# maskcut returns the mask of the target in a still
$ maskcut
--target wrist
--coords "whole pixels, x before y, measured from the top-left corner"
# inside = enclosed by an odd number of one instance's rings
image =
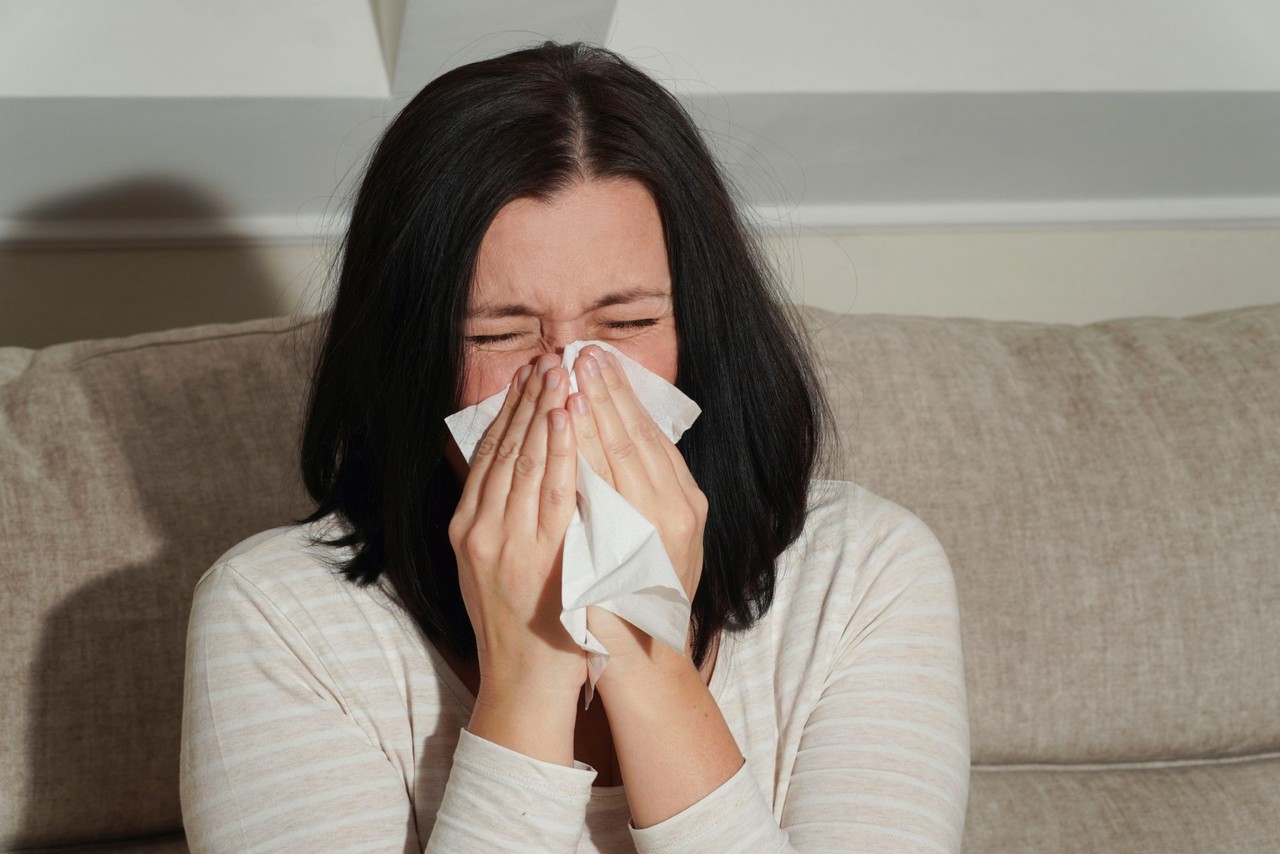
[[[601,685],[613,675],[625,672],[660,676],[670,671],[680,672],[687,668],[693,668],[692,649],[692,633],[687,632],[683,652],[678,652],[640,629],[625,619],[602,608],[588,606],[587,627],[609,652],[608,664],[596,685]]]
[[[602,696],[607,693],[620,694],[633,690],[642,693],[658,682],[667,683],[690,679],[702,682],[702,678],[695,666],[687,648],[685,654],[678,653],[659,641],[648,638],[649,643],[643,648],[637,648],[621,654],[611,654],[607,665],[596,685]]]
[[[526,649],[513,654],[494,654],[479,650],[477,660],[479,681],[477,695],[482,691],[495,700],[506,695],[524,695],[532,697],[545,697],[552,701],[561,696],[577,697],[587,677],[587,658],[565,633],[564,642],[569,645],[569,649],[534,653]]]
[[[537,703],[546,703],[553,706],[567,706],[572,708],[576,699],[580,696],[581,686],[570,688],[558,686],[544,686],[524,682],[499,680],[482,676],[476,696],[476,706],[483,704],[491,708],[519,707]]]
[[[567,766],[573,766],[573,739],[579,691],[508,683],[486,683],[482,680],[467,729],[472,734],[539,760]]]

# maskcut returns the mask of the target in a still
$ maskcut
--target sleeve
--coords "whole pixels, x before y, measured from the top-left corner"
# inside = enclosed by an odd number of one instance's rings
[[[426,852],[514,852],[549,851],[576,852],[585,823],[587,808],[596,771],[575,759],[573,768],[539,760],[477,736],[464,728],[460,732],[449,780]]]
[[[291,850],[362,852],[421,852],[414,811],[402,774],[350,715],[323,664],[289,618],[262,590],[229,563],[215,566],[196,587],[189,624],[180,756],[180,798],[188,845],[192,852],[271,852]],[[595,771],[579,762],[570,768],[537,760],[462,730],[427,851],[575,851],[582,831]]]
[[[414,817],[403,780],[384,753],[345,711],[321,662],[291,622],[261,590],[228,563],[213,567],[196,587],[188,628],[180,758],[180,796],[185,833],[191,852],[270,852],[288,850],[325,850],[405,852],[417,850]]]
[[[934,533],[916,516],[909,517],[874,544],[858,569],[854,610],[838,642],[832,670],[801,737],[782,820],[797,851],[835,850],[865,852],[960,852],[969,786],[969,727],[957,594],[950,563]]]
[[[871,547],[866,559],[839,569],[857,574],[852,615],[840,632],[830,672],[801,736],[780,821],[776,819],[745,765],[719,788],[684,811],[648,829],[629,828],[639,854],[713,848],[767,852],[960,852],[969,786],[969,728],[957,596],[950,564],[938,540],[922,521],[913,516]]]

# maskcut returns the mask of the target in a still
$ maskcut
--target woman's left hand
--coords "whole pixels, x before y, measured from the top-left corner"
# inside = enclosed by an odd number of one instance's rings
[[[595,471],[654,526],[691,603],[697,590],[703,566],[703,542],[708,503],[676,447],[655,422],[635,394],[617,358],[602,348],[592,345],[581,351],[574,365],[580,391],[567,400],[579,449]],[[647,659],[668,658],[675,653],[616,615],[599,608],[588,607],[588,625],[593,635],[610,651],[611,661],[639,656]],[[574,406],[577,401],[585,399],[586,407]]]

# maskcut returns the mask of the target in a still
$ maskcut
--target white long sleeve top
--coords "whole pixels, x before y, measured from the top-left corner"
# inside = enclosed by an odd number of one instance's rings
[[[724,634],[709,686],[746,761],[738,772],[695,804],[654,826],[632,826],[624,787],[592,787],[597,770],[577,760],[572,767],[541,761],[474,735],[466,729],[475,698],[394,599],[387,581],[361,589],[330,569],[306,538],[327,521],[263,531],[234,546],[197,583],[189,622],[181,742],[180,795],[187,840],[193,852],[322,851],[361,852],[482,851],[637,852],[959,852],[969,787],[969,727],[956,591],[949,561],[932,531],[910,511],[851,482],[814,480],[804,534],[779,557],[775,599],[769,613],[748,631]]]

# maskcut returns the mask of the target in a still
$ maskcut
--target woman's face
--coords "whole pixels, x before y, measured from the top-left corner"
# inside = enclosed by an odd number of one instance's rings
[[[516,199],[500,210],[482,239],[464,332],[465,374],[462,405],[465,409],[508,386],[517,370],[548,351],[560,355],[565,345],[579,339],[604,340],[674,385],[677,365],[677,343],[670,276],[661,219],[652,197],[643,185],[630,179],[577,183],[550,204],[528,198]]]

